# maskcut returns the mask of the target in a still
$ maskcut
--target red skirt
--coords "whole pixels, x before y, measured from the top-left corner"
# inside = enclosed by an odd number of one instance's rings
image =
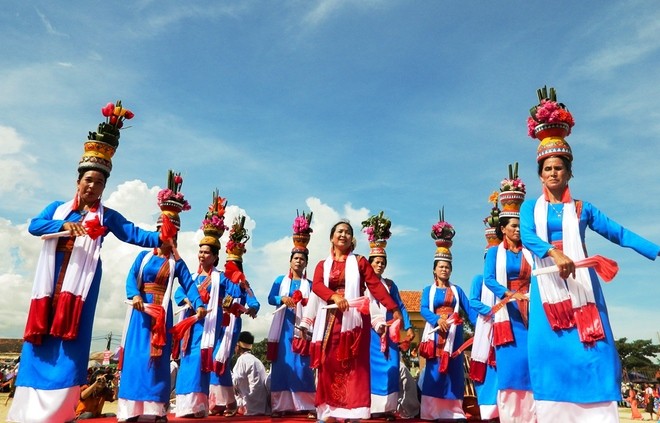
[[[325,404],[334,407],[349,409],[363,407],[370,407],[371,396],[370,389],[370,323],[369,316],[362,315],[362,327],[360,333],[360,340],[356,358],[341,361],[337,359],[339,351],[341,328],[343,313],[337,312],[331,328],[325,349],[325,354],[318,369],[318,380],[315,403],[316,407]],[[327,320],[331,319],[329,312]]]

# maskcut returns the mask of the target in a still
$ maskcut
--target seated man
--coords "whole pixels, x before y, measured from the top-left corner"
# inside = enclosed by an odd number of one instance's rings
[[[80,399],[76,409],[76,420],[90,419],[102,417],[115,417],[115,413],[102,413],[103,408],[105,401],[113,402],[116,398],[116,390],[113,383],[113,376],[100,370],[98,370],[90,376],[88,384],[81,387]]]
[[[240,332],[236,349],[237,359],[232,371],[232,380],[236,394],[237,404],[243,415],[262,415],[270,412],[270,407],[268,403],[269,397],[269,393],[266,386],[267,376],[265,368],[261,361],[252,355],[251,351],[254,340],[254,336],[249,332]]]

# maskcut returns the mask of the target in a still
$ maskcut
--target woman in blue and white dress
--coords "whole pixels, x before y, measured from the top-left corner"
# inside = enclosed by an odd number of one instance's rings
[[[170,374],[171,335],[169,331],[173,324],[173,318],[171,298],[173,287],[173,279],[177,279],[196,310],[198,319],[202,319],[206,313],[205,306],[192,279],[185,262],[181,259],[176,259],[170,246],[163,246],[155,251],[142,251],[137,257],[127,277],[126,288],[127,298],[132,301],[132,308],[129,322],[123,342],[123,354],[124,358],[118,395],[118,409],[117,416],[119,421],[137,421],[139,417],[144,415],[155,416],[156,422],[166,422],[171,389]],[[159,322],[160,318],[155,318],[145,312],[154,305],[162,308],[164,322]]]
[[[392,421],[398,405],[400,382],[400,346],[389,337],[387,329],[383,332],[376,330],[379,324],[383,325],[393,318],[393,313],[390,312],[369,293],[372,304],[372,327],[371,333],[370,353],[371,409],[372,418],[381,417]],[[413,340],[414,334],[408,313],[399,293],[398,287],[393,281],[382,276],[387,266],[387,256],[384,248],[372,248],[368,259],[375,273],[381,280],[382,284],[397,305],[402,314],[402,328],[407,331],[408,340]]]
[[[220,244],[217,238],[210,236],[205,236],[200,242],[198,251],[199,269],[192,277],[202,300],[207,308],[207,314],[204,319],[198,320],[190,329],[188,335],[183,338],[180,347],[180,366],[176,382],[176,417],[203,417],[208,416],[210,376],[214,369],[213,360],[213,349],[218,338],[223,332],[222,325],[222,301],[225,295],[226,287],[230,281],[215,267],[218,265]],[[187,307],[182,318],[192,316],[195,312],[192,303],[183,288],[179,287],[175,293],[175,300],[178,305]]]
[[[496,312],[493,327],[493,340],[496,354],[499,419],[503,422],[536,422],[536,411],[529,373],[528,348],[528,326],[529,302],[526,295],[529,291],[529,285],[532,259],[529,251],[523,248],[520,238],[519,217],[501,215],[497,229],[497,235],[502,241],[498,246],[492,247],[487,252],[484,270],[485,284],[499,300],[510,299],[503,307]]]
[[[67,202],[57,201],[50,204],[30,222],[29,232],[37,237],[69,230],[68,236],[45,240],[35,279],[35,292],[41,292],[30,308],[21,355],[21,363],[16,382],[16,393],[7,417],[9,421],[61,421],[72,420],[75,416],[75,407],[79,400],[80,386],[86,384],[94,315],[100,288],[102,269],[99,253],[105,234],[93,239],[87,233],[85,222],[98,219],[100,224],[122,241],[146,247],[155,247],[160,244],[159,233],[146,231],[136,227],[117,212],[104,206],[100,200],[108,175],[96,169],[80,172],[75,200]],[[40,305],[49,302],[55,315],[65,304],[64,298],[73,298],[80,303],[80,316],[62,314],[63,320],[72,323],[75,335],[69,330],[54,334],[49,324],[39,328],[33,322],[49,320],[48,314],[42,314]],[[69,287],[84,287],[84,294],[73,294]],[[65,307],[70,314],[75,307]]]
[[[428,420],[460,420],[466,418],[462,406],[464,395],[465,379],[462,353],[454,357],[451,356],[463,344],[463,325],[459,315],[459,309],[463,310],[473,322],[476,316],[470,306],[468,297],[460,287],[450,282],[452,268],[451,255],[448,251],[435,256],[433,271],[435,282],[422,290],[420,312],[426,323],[419,350],[426,359],[426,366],[421,385],[421,418]]]
[[[530,135],[541,140],[537,150],[538,174],[544,191],[537,199],[524,201],[520,211],[522,244],[534,254],[534,267],[538,269],[556,265],[558,272],[531,276],[529,334],[528,338],[530,375],[539,422],[619,422],[617,403],[621,398],[621,363],[616,349],[602,288],[594,269],[586,267],[576,268],[575,262],[588,257],[585,236],[587,227],[611,242],[632,249],[644,257],[653,260],[660,255],[660,246],[643,238],[610,219],[589,202],[574,199],[567,185],[572,176],[572,151],[565,139],[574,123],[572,117],[563,104],[556,103],[556,95],[551,88],[550,98],[540,98],[541,104],[533,109],[534,115],[528,119]],[[548,110],[561,118],[559,122],[548,122]],[[539,98],[547,94],[542,88]]]
[[[304,276],[308,258],[307,248],[293,248],[290,259],[290,270],[288,274],[277,277],[273,284],[268,298],[269,304],[280,307],[286,306],[275,313],[268,336],[268,348],[267,357],[272,363],[270,380],[272,416],[277,418],[285,413],[302,412],[313,413],[315,409],[314,403],[316,391],[314,371],[310,368],[309,344],[305,350],[305,344],[309,342],[296,326],[300,324],[304,309],[311,290],[311,282]]]

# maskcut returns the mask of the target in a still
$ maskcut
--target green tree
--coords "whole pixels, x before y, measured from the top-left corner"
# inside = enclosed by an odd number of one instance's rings
[[[660,367],[654,360],[660,352],[660,345],[654,345],[651,340],[636,340],[629,342],[626,337],[615,340],[615,344],[620,357],[623,369],[630,371],[635,371],[643,374],[653,379],[655,373]]]
[[[264,338],[262,341],[254,343],[252,349],[252,354],[258,359],[262,362],[267,370],[270,368],[270,362],[266,360],[267,342],[267,338]],[[237,354],[233,354],[231,360],[231,368],[233,368],[237,358]]]

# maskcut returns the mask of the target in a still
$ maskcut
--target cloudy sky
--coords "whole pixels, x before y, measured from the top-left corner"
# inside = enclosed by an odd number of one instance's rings
[[[259,318],[245,326],[264,337],[271,317],[266,297],[275,276],[286,272],[292,223],[297,208],[314,211],[310,261],[314,264],[328,253],[329,228],[338,218],[348,218],[357,227],[366,216],[384,210],[395,226],[388,248],[390,264],[386,273],[404,290],[418,290],[430,283],[434,245],[428,233],[443,205],[447,220],[456,227],[453,281],[468,291],[471,278],[482,271],[484,217],[489,213],[488,197],[506,174],[507,164],[518,160],[530,197],[541,193],[534,160],[536,141],[526,136],[526,117],[541,85],[554,86],[577,120],[569,140],[575,153],[573,195],[593,203],[613,219],[654,241],[660,242],[658,165],[660,129],[660,4],[653,0],[602,2],[536,1],[486,2],[343,0],[261,2],[253,1],[160,2],[139,0],[123,4],[74,0],[65,5],[47,1],[9,2],[0,13],[0,337],[21,337],[40,241],[26,232],[28,220],[53,200],[70,200],[74,192],[77,165],[86,136],[101,120],[100,107],[119,98],[136,116],[123,132],[104,197],[107,204],[145,228],[152,228],[158,211],[154,201],[170,167],[184,174],[184,193],[194,209],[182,215],[181,250],[190,267],[196,268],[197,229],[215,187],[229,200],[231,214],[244,211],[252,235],[244,265],[263,308]],[[588,251],[617,259],[622,270],[604,289],[616,337],[658,340],[658,264],[614,245],[591,232],[587,238]],[[125,275],[139,249],[108,237],[103,247],[104,274],[94,334],[121,333]],[[357,252],[368,254],[366,238],[360,234]]]

